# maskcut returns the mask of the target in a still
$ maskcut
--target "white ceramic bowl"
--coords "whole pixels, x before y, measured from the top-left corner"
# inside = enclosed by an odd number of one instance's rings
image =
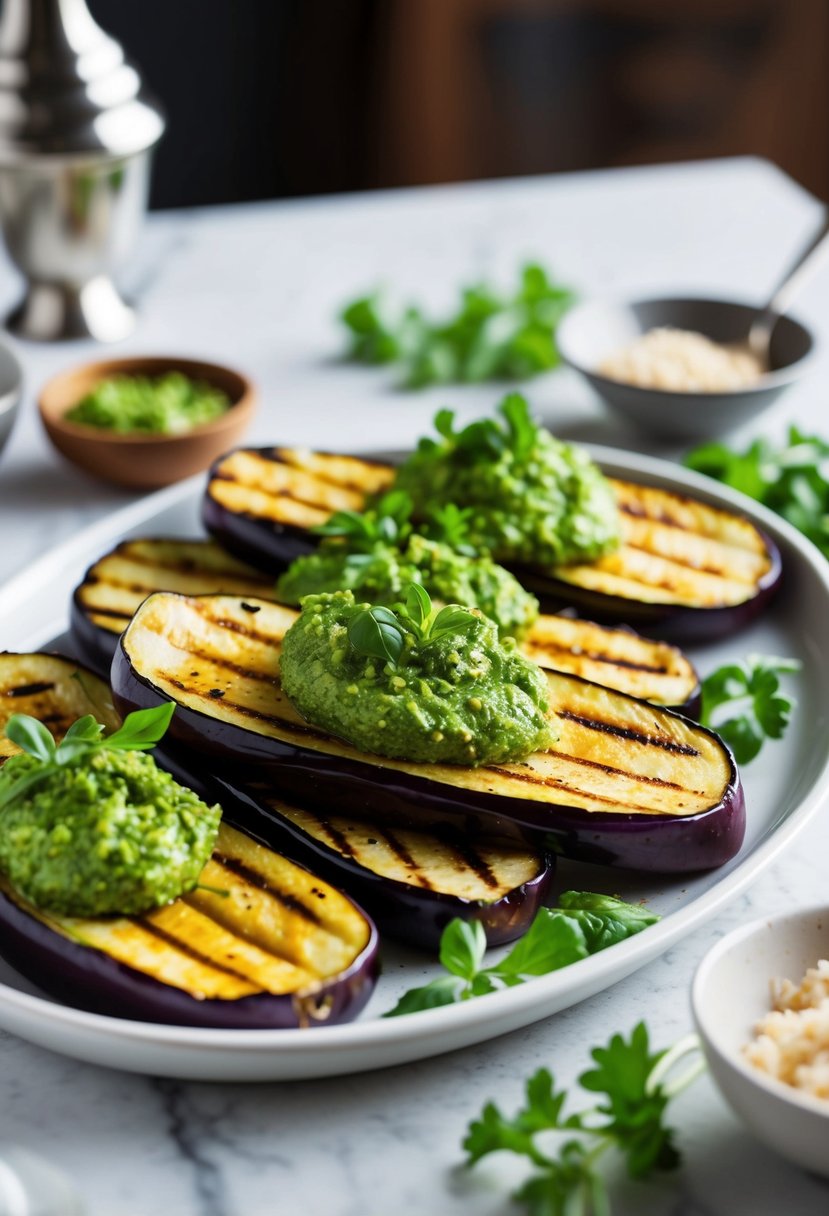
[[[742,1055],[741,1047],[751,1039],[755,1023],[771,1009],[770,979],[784,976],[797,983],[820,958],[829,958],[829,908],[821,906],[750,923],[724,937],[704,958],[695,975],[692,990],[693,1015],[711,1074],[727,1102],[759,1139],[794,1163],[829,1178],[829,1102],[815,1098],[775,1080],[746,1061]]]

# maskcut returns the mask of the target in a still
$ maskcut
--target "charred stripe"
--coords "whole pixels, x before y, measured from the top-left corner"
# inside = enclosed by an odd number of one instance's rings
[[[278,889],[271,884],[267,877],[245,863],[216,851],[213,855],[213,860],[250,885],[262,890],[290,911],[294,912],[302,918],[317,926],[321,923],[315,912],[296,897]]]
[[[565,709],[559,709],[555,711],[558,716],[589,729],[602,732],[646,746],[656,747],[672,753],[690,756],[699,756],[700,752],[689,745],[680,743],[665,737],[656,737],[628,727],[624,727],[601,719],[587,717]]]

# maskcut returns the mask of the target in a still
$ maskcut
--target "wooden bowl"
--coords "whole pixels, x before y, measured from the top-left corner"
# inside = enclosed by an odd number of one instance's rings
[[[38,402],[41,421],[52,444],[64,457],[100,480],[136,489],[154,489],[173,483],[207,468],[215,459],[236,444],[249,424],[257,397],[252,383],[237,371],[218,365],[175,357],[134,357],[90,363],[58,374],[44,386]],[[123,434],[67,421],[64,415],[101,381],[116,375],[159,376],[174,370],[224,391],[232,401],[229,410],[217,419],[175,435]]]

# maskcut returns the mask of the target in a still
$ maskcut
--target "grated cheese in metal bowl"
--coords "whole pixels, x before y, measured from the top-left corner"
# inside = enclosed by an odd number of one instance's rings
[[[607,356],[598,367],[600,374],[616,381],[640,387],[681,392],[717,392],[741,389],[756,384],[766,370],[746,346],[719,344],[699,333],[667,327],[653,329],[641,335],[626,347]]]
[[[798,986],[787,979],[771,981],[773,1010],[755,1025],[755,1039],[743,1048],[747,1061],[777,1080],[818,1098],[829,1100],[829,960],[821,959],[816,968],[810,968]]]

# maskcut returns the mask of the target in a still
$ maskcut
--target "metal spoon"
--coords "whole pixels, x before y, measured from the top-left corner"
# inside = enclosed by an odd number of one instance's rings
[[[787,310],[792,299],[823,262],[829,252],[829,212],[827,212],[820,229],[801,252],[773,293],[765,307],[758,312],[751,324],[746,342],[750,351],[760,362],[763,368],[770,367],[770,344],[773,331],[778,319]]]

